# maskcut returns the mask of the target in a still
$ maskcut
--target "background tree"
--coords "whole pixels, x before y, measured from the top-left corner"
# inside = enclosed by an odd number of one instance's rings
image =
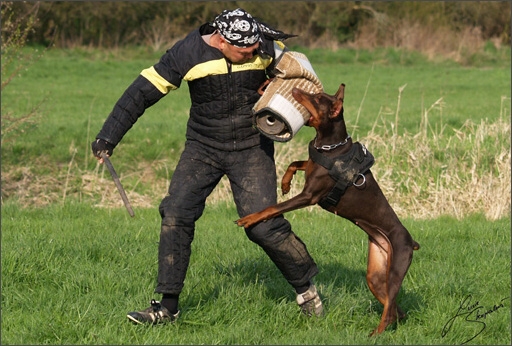
[[[326,47],[333,48],[349,45],[358,45],[360,40],[366,42],[370,41],[379,46],[399,46],[404,43],[399,38],[412,28],[415,33],[420,27],[426,32],[456,36],[465,31],[476,32],[480,41],[492,40],[496,44],[510,44],[510,18],[511,6],[509,1],[458,1],[454,2],[438,1],[433,2],[417,1],[404,2],[400,1],[331,1],[325,2],[287,1],[269,2],[236,1],[120,2],[65,2],[41,2],[35,29],[29,36],[30,42],[45,45],[55,36],[55,46],[62,47],[90,46],[109,48],[125,45],[142,45],[158,47],[169,45],[199,25],[210,20],[222,9],[241,7],[279,29],[300,35],[300,44],[309,47]],[[34,4],[27,2],[16,2],[12,8],[23,13]],[[364,36],[370,34],[374,36],[370,38]]]

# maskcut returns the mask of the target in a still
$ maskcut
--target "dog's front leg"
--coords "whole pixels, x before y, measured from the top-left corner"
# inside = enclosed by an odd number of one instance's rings
[[[264,221],[284,213],[290,211],[317,204],[321,198],[327,194],[335,183],[328,175],[328,171],[322,167],[315,164],[309,165],[307,160],[305,167],[307,168],[305,172],[306,177],[305,184],[302,192],[288,200],[269,207],[261,211],[243,217],[235,222],[236,224],[247,228],[259,222]],[[297,167],[301,167],[305,164],[299,165],[298,163]]]
[[[312,195],[303,192],[288,200],[269,207],[259,212],[254,213],[246,216],[234,222],[239,226],[247,228],[259,222],[267,220],[277,216],[286,212],[302,208],[316,203],[311,203],[312,199]]]
[[[281,183],[281,187],[282,193],[283,195],[287,194],[290,190],[291,184],[290,184],[296,172],[300,170],[305,171],[308,161],[293,161],[288,167],[284,175],[283,176]]]

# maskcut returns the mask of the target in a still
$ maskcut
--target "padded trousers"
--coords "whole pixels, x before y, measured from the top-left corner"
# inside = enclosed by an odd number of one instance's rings
[[[274,147],[272,142],[259,146],[239,151],[222,151],[204,145],[196,141],[187,140],[186,144],[170,183],[168,193],[163,199],[159,207],[160,214],[162,218],[158,257],[158,281],[155,293],[180,294],[183,288],[191,254],[191,244],[194,238],[195,224],[204,211],[206,199],[224,176],[228,178],[239,217],[258,211],[277,203],[277,183],[274,156]],[[293,288],[303,286],[319,271],[302,240],[293,233],[290,224],[282,215],[245,229],[247,237],[262,248]],[[234,227],[231,223],[225,227]]]

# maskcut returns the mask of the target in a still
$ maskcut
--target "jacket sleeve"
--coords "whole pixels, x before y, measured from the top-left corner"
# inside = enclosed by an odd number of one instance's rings
[[[133,83],[129,86],[115,105],[96,138],[102,139],[114,145],[118,144],[126,133],[143,114],[145,110],[153,105],[166,95],[172,90],[179,88],[182,76],[177,70],[179,63],[171,59],[171,63],[165,64],[174,53],[176,46],[165,53],[161,58],[159,63],[149,68],[143,70]]]
[[[109,116],[108,116],[96,138],[102,139],[114,145],[118,144],[126,133],[144,112],[148,108],[157,102],[166,94],[146,78],[143,71],[126,90],[117,102]]]

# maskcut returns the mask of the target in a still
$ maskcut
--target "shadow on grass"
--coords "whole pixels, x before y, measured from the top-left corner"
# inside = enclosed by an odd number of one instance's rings
[[[226,281],[237,282],[243,290],[249,284],[261,284],[264,288],[263,296],[267,299],[273,301],[277,304],[284,299],[295,302],[295,293],[279,271],[266,255],[262,254],[256,258],[246,259],[236,262],[228,267],[217,265],[216,270],[221,276],[218,281],[221,285],[215,285],[211,290],[200,295],[188,296],[186,305],[195,306],[201,305],[211,299],[216,300],[222,293],[221,287]],[[331,295],[342,292],[353,297],[363,294],[365,301],[371,300],[369,312],[381,315],[384,307],[377,300],[370,291],[366,282],[366,270],[350,268],[334,261],[329,263],[318,263],[320,273],[313,279],[317,287],[323,287],[331,293],[319,293],[323,295],[324,305],[327,309],[337,297]],[[400,307],[408,316],[411,311],[419,311],[423,309],[424,301],[419,293],[402,287],[397,300]]]

